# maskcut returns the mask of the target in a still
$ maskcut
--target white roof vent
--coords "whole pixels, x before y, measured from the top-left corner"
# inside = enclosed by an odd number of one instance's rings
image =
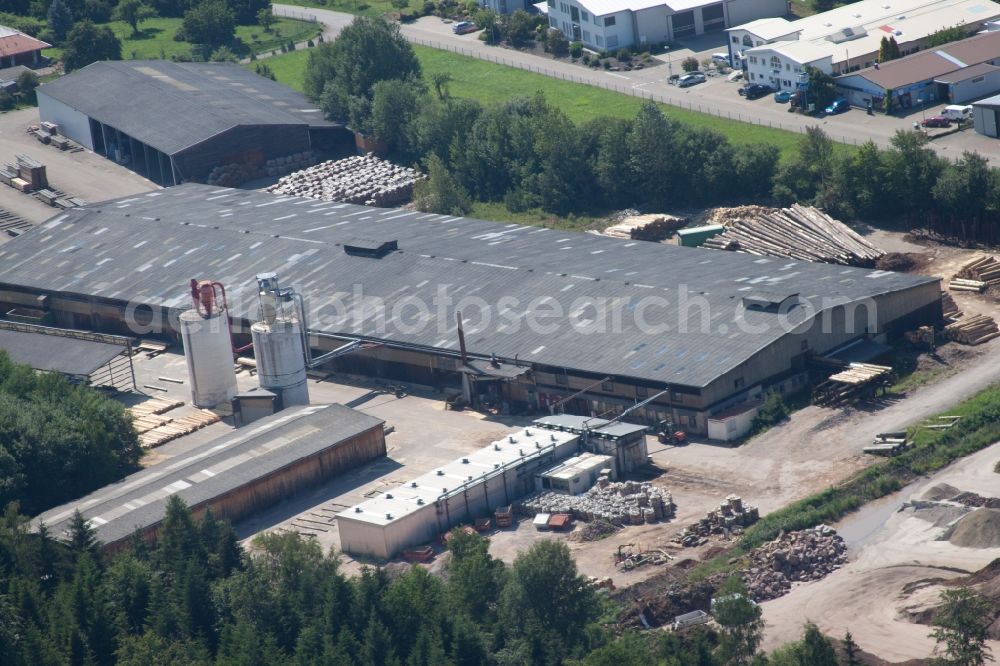
[[[465,464],[469,464],[469,459],[467,458],[462,458],[462,463]]]
[[[541,444],[540,443],[536,441],[535,443],[536,449],[540,449],[541,448]]]
[[[388,492],[385,496],[386,499],[393,499],[393,495],[389,493]]]
[[[388,520],[392,520],[392,518],[393,518],[391,513],[386,513],[386,519]]]
[[[553,442],[557,440],[556,436],[554,434],[550,434],[550,438]]]
[[[528,429],[525,430],[525,435],[530,437],[531,435],[531,431]]]
[[[499,452],[500,448],[498,444],[494,444],[494,450]]]
[[[509,435],[509,442],[512,443],[516,443],[516,440],[512,434],[510,437]]]
[[[897,18],[897,20],[904,20],[908,17],[905,15],[899,15]]]
[[[896,36],[899,36],[903,34],[904,33],[900,30],[896,30],[892,33]]]
[[[423,505],[425,503],[423,499],[422,498],[418,498],[417,500],[417,504],[419,505]]]
[[[861,18],[862,15],[860,13],[856,13],[852,15],[855,19]]]
[[[412,488],[417,488],[418,486],[417,482],[416,481],[414,481],[410,483]]]
[[[363,509],[359,506],[360,507],[355,507],[355,513],[362,513],[363,511]]]
[[[445,475],[444,474],[443,470],[437,470],[436,473],[436,475],[441,476]]]

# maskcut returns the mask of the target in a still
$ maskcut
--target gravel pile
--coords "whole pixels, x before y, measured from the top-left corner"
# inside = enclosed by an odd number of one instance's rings
[[[819,580],[846,563],[846,545],[836,531],[824,524],[811,529],[787,533],[753,551],[750,555],[751,566],[742,572],[750,595],[757,602],[781,597],[790,590],[792,582]]]
[[[403,204],[411,200],[414,183],[425,177],[414,169],[402,167],[372,155],[352,157],[336,161],[327,161],[283,177],[273,186],[266,190],[270,192],[329,201],[385,207]]]
[[[956,523],[947,538],[953,545],[970,548],[995,548],[1000,547],[1000,510],[981,508],[970,513]]]
[[[647,482],[613,482],[603,479],[586,493],[574,496],[550,491],[541,491],[526,497],[516,504],[516,509],[524,515],[532,516],[539,513],[570,513],[578,520],[586,521],[603,520],[618,526],[630,524],[635,525],[654,522],[672,517],[676,509],[670,493],[660,489]]]

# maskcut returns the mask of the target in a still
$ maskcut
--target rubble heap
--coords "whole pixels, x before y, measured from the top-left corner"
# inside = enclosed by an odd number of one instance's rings
[[[818,580],[832,572],[846,562],[846,546],[842,538],[831,527],[820,525],[815,528],[783,534],[776,539],[761,546],[750,553],[751,566],[742,572],[750,596],[758,602],[780,597],[790,590],[792,582]]]
[[[356,156],[336,161],[327,161],[283,177],[274,185],[266,190],[270,192],[329,201],[385,207],[394,206],[407,202],[411,197],[414,184],[425,177],[415,170],[397,165],[370,154],[363,156]]]
[[[745,505],[740,497],[731,494],[720,504],[719,509],[709,511],[707,515],[696,523],[688,527],[681,533],[674,537],[674,541],[686,547],[698,546],[707,542],[707,537],[711,534],[719,534],[727,530],[733,530],[751,525],[759,520],[759,509],[755,506]]]
[[[672,517],[676,508],[669,492],[658,488],[647,482],[612,482],[602,477],[595,486],[583,494],[574,496],[550,491],[541,491],[526,497],[516,505],[517,510],[524,515],[532,516],[539,513],[571,513],[575,519],[585,521],[604,520],[618,526],[630,524],[635,525],[654,522]]]

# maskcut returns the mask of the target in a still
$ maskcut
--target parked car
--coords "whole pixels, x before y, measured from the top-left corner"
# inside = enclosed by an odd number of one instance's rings
[[[774,101],[778,103],[788,103],[793,96],[793,92],[786,90],[782,90],[774,93]]]
[[[850,106],[847,100],[843,98],[839,98],[834,100],[831,104],[824,109],[824,113],[828,115],[834,115],[849,111]]]
[[[717,64],[728,66],[732,66],[728,53],[723,53],[713,53],[711,56],[712,61]]]
[[[939,115],[928,117],[921,121],[921,125],[924,127],[949,127],[951,122],[949,118]]]
[[[678,79],[677,84],[680,87],[689,87],[706,81],[706,75],[700,72],[693,72],[682,76]]]
[[[452,29],[454,34],[462,35],[477,31],[477,28],[475,24],[471,22],[466,21],[462,21],[455,24]]]
[[[968,105],[947,105],[942,111],[940,115],[951,120],[954,120],[960,123],[972,118],[972,106]]]
[[[739,94],[749,100],[754,100],[764,96],[772,92],[772,88],[766,85],[753,83],[739,89]]]

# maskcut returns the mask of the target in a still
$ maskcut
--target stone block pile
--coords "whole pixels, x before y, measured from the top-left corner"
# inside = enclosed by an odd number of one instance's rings
[[[750,566],[742,572],[750,596],[758,602],[780,597],[789,591],[793,582],[819,580],[843,565],[847,559],[845,543],[835,530],[825,525],[820,525],[815,528],[783,534],[776,539],[761,546],[750,553]]]
[[[327,161],[283,177],[266,191],[321,200],[382,207],[390,207],[406,203],[411,199],[414,184],[425,177],[414,169],[402,167],[370,154],[363,156],[356,156],[336,161]]]
[[[541,491],[528,496],[515,505],[520,514],[531,516],[540,513],[570,513],[578,520],[585,521],[604,520],[617,526],[651,523],[670,518],[675,514],[676,507],[669,492],[656,487],[652,483],[631,481],[615,482],[602,478],[595,486],[583,494],[574,496],[550,491]]]
[[[680,534],[676,536],[673,540],[686,547],[698,546],[706,543],[710,534],[720,534],[727,530],[735,531],[751,525],[759,520],[759,512],[758,507],[744,504],[740,497],[731,494],[720,504],[719,509],[709,511],[707,515],[696,523],[688,527]]]

